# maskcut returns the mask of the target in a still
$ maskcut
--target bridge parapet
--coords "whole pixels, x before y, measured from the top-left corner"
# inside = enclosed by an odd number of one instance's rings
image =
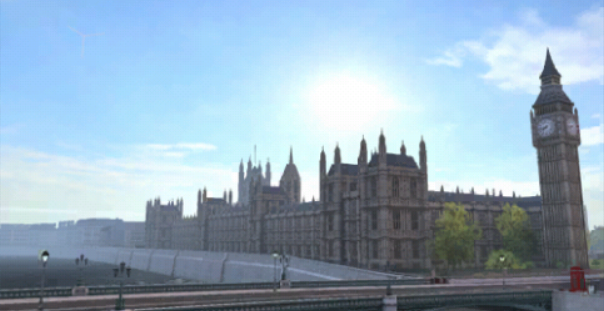
[[[397,297],[397,306],[399,310],[414,311],[433,310],[442,310],[453,307],[509,307],[516,310],[547,311],[552,311],[552,290],[542,290],[540,291],[527,291],[507,292],[481,293],[458,295],[441,295],[401,296]]]

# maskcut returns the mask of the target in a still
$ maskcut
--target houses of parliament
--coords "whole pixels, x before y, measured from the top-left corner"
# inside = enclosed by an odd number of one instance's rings
[[[375,269],[428,269],[434,264],[425,244],[435,236],[435,222],[442,214],[446,202],[460,203],[483,230],[482,239],[475,241],[474,264],[481,268],[491,251],[502,248],[501,237],[494,224],[505,203],[516,204],[527,212],[537,243],[537,251],[533,259],[537,265],[554,267],[559,262],[587,267],[587,246],[585,234],[585,220],[577,149],[580,143],[577,110],[561,88],[560,77],[548,50],[541,78],[541,91],[530,112],[533,145],[537,150],[541,196],[526,197],[504,196],[493,189],[480,194],[472,189],[469,193],[444,191],[443,187],[436,191],[428,190],[428,155],[425,141],[421,138],[417,160],[407,153],[404,143],[394,152],[388,152],[384,133],[380,134],[377,152],[369,154],[364,137],[360,143],[357,163],[342,163],[340,148],[335,146],[332,163],[328,166],[326,152],[321,150],[319,157],[320,198],[301,203],[301,180],[290,148],[289,160],[276,187],[271,182],[270,161],[266,163],[264,173],[261,164],[253,165],[250,159],[245,170],[243,160],[239,167],[238,201],[233,203],[231,190],[219,198],[208,197],[206,189],[199,190],[197,198],[197,215],[183,218],[183,200],[162,204],[158,198],[147,202],[145,227],[146,245],[151,248],[232,252],[267,253],[277,251],[294,256]]]

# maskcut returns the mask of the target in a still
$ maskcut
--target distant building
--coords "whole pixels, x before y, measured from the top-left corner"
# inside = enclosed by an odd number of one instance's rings
[[[145,222],[124,222],[124,246],[131,248],[145,248]]]
[[[75,245],[115,246],[124,246],[124,222],[120,219],[113,219],[94,218],[90,219],[84,219],[78,220],[75,226]]]
[[[589,257],[595,259],[604,259],[604,226],[596,226],[589,234],[590,242]]]
[[[151,248],[173,248],[172,242],[173,230],[176,221],[182,219],[183,213],[183,203],[182,199],[175,202],[171,201],[164,205],[163,206],[159,197],[158,199],[148,201],[146,207],[145,234],[145,246]]]
[[[0,224],[0,245],[15,245],[13,246],[21,245],[25,246],[52,245],[56,245],[57,237],[56,224],[50,223],[45,223],[41,224]]]

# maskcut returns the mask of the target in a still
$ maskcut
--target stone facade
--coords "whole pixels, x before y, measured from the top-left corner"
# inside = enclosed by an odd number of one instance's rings
[[[409,269],[430,268],[433,264],[427,253],[426,241],[434,238],[435,220],[441,215],[447,202],[460,202],[483,229],[483,239],[475,242],[475,265],[481,267],[490,251],[501,248],[501,239],[493,221],[502,211],[503,204],[517,204],[528,212],[535,234],[540,238],[542,230],[541,197],[504,197],[501,192],[482,195],[471,193],[428,191],[427,184],[427,152],[423,138],[420,144],[419,165],[407,154],[403,144],[397,154],[387,153],[385,136],[381,133],[379,151],[368,157],[366,142],[362,139],[358,164],[342,164],[339,146],[334,150],[334,162],[327,171],[325,151],[320,154],[320,201],[298,202],[301,181],[291,155],[278,187],[267,185],[259,178],[253,180],[248,187],[249,204],[235,204],[224,198],[208,198],[206,189],[198,191],[197,216],[182,218],[182,200],[162,206],[158,200],[152,205],[148,202],[147,237],[156,240],[146,242],[156,248],[259,253],[283,252],[295,256],[376,269]],[[544,260],[539,253],[534,259],[538,263]]]
[[[363,267],[405,269],[432,268],[433,263],[426,248],[426,242],[434,238],[435,221],[441,216],[446,202],[460,202],[483,230],[483,238],[475,242],[475,267],[481,267],[491,251],[502,248],[501,236],[495,227],[495,220],[506,203],[516,204],[527,212],[538,243],[533,261],[538,265],[562,260],[569,264],[573,260],[583,266],[585,230],[577,150],[579,138],[570,137],[566,128],[552,139],[536,138],[540,120],[555,113],[557,122],[577,126],[577,112],[572,113],[572,104],[556,83],[560,79],[552,73],[547,63],[542,80],[555,84],[551,90],[544,87],[534,107],[537,116],[531,115],[534,143],[538,150],[541,190],[544,195],[543,206],[541,197],[504,197],[501,192],[497,195],[495,189],[482,195],[462,192],[429,191],[426,144],[422,138],[419,144],[418,162],[407,153],[403,143],[397,153],[387,153],[385,134],[380,133],[378,150],[369,156],[365,140],[361,141],[357,164],[342,163],[340,149],[336,145],[333,162],[328,171],[325,152],[321,151],[319,162],[320,196],[319,201],[300,202],[301,181],[290,149],[290,158],[277,188],[270,184],[270,162],[263,177],[261,165],[253,168],[250,160],[245,177],[242,162],[239,169],[239,202],[233,205],[231,195],[227,201],[226,190],[223,198],[207,198],[205,189],[198,193],[197,216],[182,221],[182,205],[161,206],[157,200],[153,205],[147,202],[147,244],[151,247],[234,252],[267,253],[278,251],[296,256]]]
[[[145,236],[145,245],[149,248],[158,248],[169,249],[174,247],[173,236],[176,240],[176,236],[173,231],[176,223],[182,219],[183,203],[182,199],[175,202],[171,201],[162,206],[160,198],[156,198],[154,201],[149,200],[146,205]]]
[[[573,108],[574,104],[564,92],[560,83],[561,76],[555,67],[548,50],[546,56],[545,66],[540,77],[542,84],[540,93],[530,113],[533,141],[533,145],[537,149],[540,185],[543,198],[544,244],[547,266],[554,267],[560,262],[566,265],[578,265],[584,268],[589,268],[588,259],[585,216],[582,193],[578,147],[581,143],[577,108]]]

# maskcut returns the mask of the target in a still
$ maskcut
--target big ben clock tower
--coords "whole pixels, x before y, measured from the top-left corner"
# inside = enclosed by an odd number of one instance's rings
[[[542,207],[544,254],[548,267],[555,267],[558,262],[577,265],[588,269],[588,260],[585,230],[585,223],[578,151],[580,143],[580,135],[577,109],[573,108],[574,104],[567,96],[563,90],[560,81],[561,76],[555,67],[548,49],[543,71],[540,76],[541,82],[541,91],[531,111],[531,121],[533,144],[537,150]]]

